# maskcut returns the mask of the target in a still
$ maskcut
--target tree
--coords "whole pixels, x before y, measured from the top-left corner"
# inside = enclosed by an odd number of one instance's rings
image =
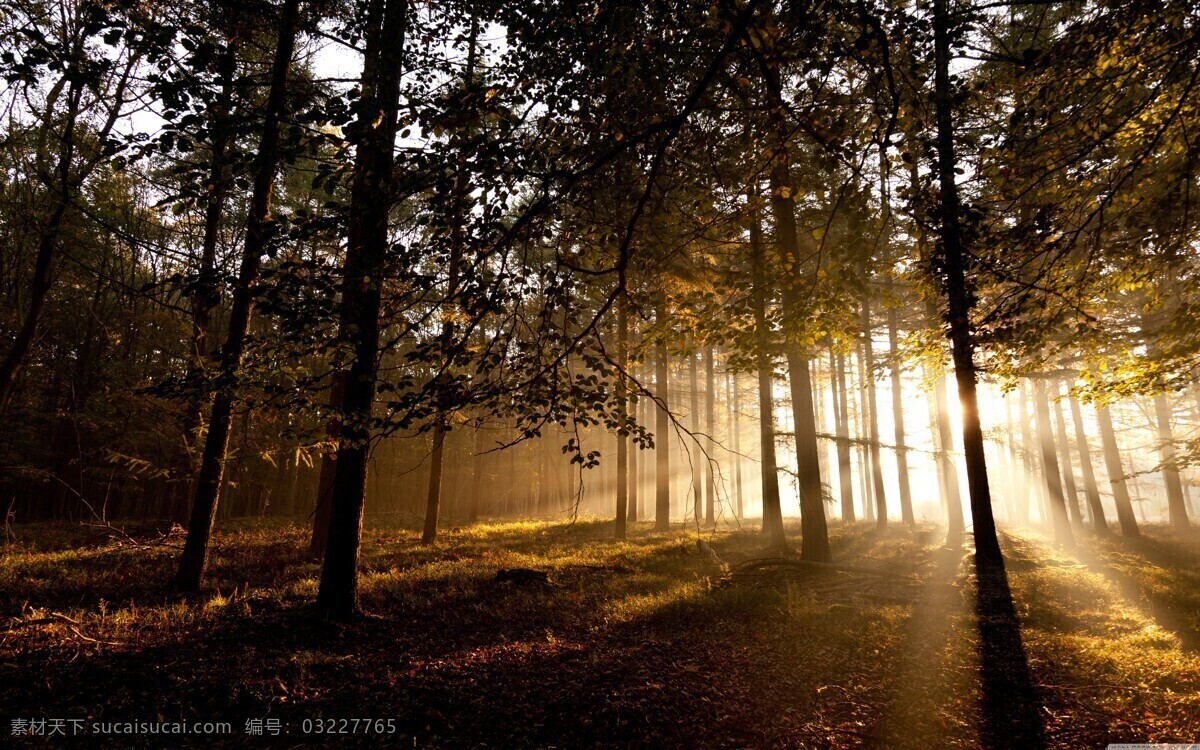
[[[785,354],[788,365],[798,467],[802,524],[802,559],[823,562],[831,559],[822,493],[811,382],[807,354],[794,339],[801,335],[802,321],[798,288],[803,266],[799,248],[792,195],[796,192],[790,175],[789,134],[778,61],[773,55],[765,58],[764,79],[768,94],[771,131],[775,140],[769,176],[770,197],[778,256],[785,272],[782,281],[782,305],[785,336],[793,337],[786,347]]]
[[[1141,535],[1134,513],[1125,478],[1125,471],[1122,465],[1121,457],[1108,405],[1097,405],[1096,415],[1100,430],[1106,467],[1113,493],[1118,519],[1123,535],[1127,537],[1136,538]]]
[[[705,370],[705,447],[704,454],[706,466],[711,460],[714,455],[715,413],[716,387],[714,365],[714,354],[712,346],[706,346],[703,351]],[[706,483],[705,504],[705,521],[708,526],[714,526],[716,522],[715,507],[716,503],[714,478],[711,469]]]
[[[197,478],[187,537],[176,577],[176,585],[184,591],[196,591],[200,587],[207,563],[209,546],[223,479],[236,393],[235,381],[242,363],[253,310],[256,283],[262,259],[272,238],[271,197],[281,158],[281,133],[300,6],[299,0],[285,0],[280,10],[279,35],[271,68],[270,87],[262,125],[244,246],[236,285],[234,289],[228,335],[220,353],[221,376],[225,382],[217,391],[211,407],[208,430]]]
[[[1041,452],[1043,471],[1047,483],[1049,508],[1056,541],[1060,544],[1069,547],[1074,546],[1074,538],[1067,512],[1052,430],[1046,383],[1043,378],[1034,382],[1034,390],[1038,441]]]
[[[351,222],[342,289],[340,335],[352,349],[345,375],[342,411],[345,417],[333,480],[329,534],[318,595],[318,608],[329,618],[344,620],[358,615],[357,565],[361,536],[379,350],[379,322],[384,271],[389,255],[389,217],[394,185],[394,154],[408,7],[407,0],[372,0],[366,14],[367,43],[355,129],[357,148],[351,200]]]
[[[788,548],[783,523],[778,480],[774,426],[773,366],[769,349],[769,336],[766,310],[768,290],[766,276],[760,207],[758,203],[758,196],[755,191],[749,198],[750,224],[750,248],[753,277],[755,348],[756,367],[758,379],[758,392],[762,502],[763,510],[762,531],[771,549],[785,552]]]
[[[655,348],[655,432],[656,470],[655,531],[669,531],[671,506],[669,436],[669,367],[664,328],[666,324],[666,293],[659,289],[655,298],[655,323],[660,329],[656,335]]]
[[[7,79],[16,85],[13,89],[33,96],[45,72],[62,71],[49,85],[42,111],[34,116],[44,124],[37,152],[38,168],[48,176],[44,188],[48,209],[37,226],[37,251],[24,316],[0,364],[0,416],[8,411],[18,376],[28,356],[43,315],[53,283],[53,271],[69,215],[84,184],[114,154],[110,136],[133,99],[130,90],[141,53],[136,47],[124,47],[115,59],[95,52],[94,38],[121,34],[123,22],[97,3],[82,2],[70,12],[16,14],[6,22],[23,33],[11,36],[27,43],[4,52]],[[64,18],[61,28],[38,28],[45,19]],[[57,149],[47,138],[58,126]]]
[[[628,389],[626,383],[626,373],[628,365],[628,316],[626,303],[622,300],[617,309],[617,357],[618,371],[617,378],[618,420],[616,470],[617,476],[616,483],[615,538],[622,539],[626,538],[629,509],[629,491],[630,487],[628,459],[629,442],[628,437]]]
[[[971,502],[977,560],[987,563],[998,563],[1002,560],[992,512],[990,487],[987,474],[983,435],[978,406],[976,366],[974,360],[975,347],[970,318],[972,303],[967,284],[966,253],[963,246],[956,174],[958,166],[954,142],[953,96],[950,72],[951,22],[946,0],[934,0],[935,90],[937,173],[941,191],[939,206],[939,247],[944,274],[948,309],[947,315],[956,378],[962,410],[964,451]]]
[[[1083,420],[1082,412],[1078,400],[1072,392],[1068,391],[1068,397],[1085,488],[1085,493],[1094,529],[1098,535],[1107,535],[1109,531],[1094,472],[1088,439]]]

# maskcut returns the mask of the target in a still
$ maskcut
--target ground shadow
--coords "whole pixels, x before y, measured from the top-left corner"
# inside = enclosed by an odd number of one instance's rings
[[[982,691],[981,704],[983,723],[980,729],[982,745],[991,748],[1018,748],[1025,750],[1046,747],[1041,698],[1032,681],[1027,654],[1021,635],[1020,626],[1003,563],[987,563],[976,558],[976,611],[979,633],[980,670]]]
[[[1095,546],[1096,550],[1082,548],[1075,551],[1076,557],[1091,569],[1101,574],[1115,585],[1127,600],[1144,604],[1146,611],[1160,627],[1176,634],[1184,650],[1194,652],[1200,650],[1200,581],[1200,538],[1171,536],[1166,538],[1155,538],[1147,529],[1141,538],[1105,540]]]

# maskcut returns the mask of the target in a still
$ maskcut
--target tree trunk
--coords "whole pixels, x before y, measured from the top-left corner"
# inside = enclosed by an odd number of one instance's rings
[[[873,337],[872,333],[873,327],[868,296],[864,294],[861,304],[863,331],[862,341],[866,382],[866,390],[869,419],[869,446],[874,496],[876,508],[876,525],[880,530],[887,527],[888,517],[881,461],[880,441],[877,398],[874,371]]]
[[[1171,410],[1168,398],[1164,392],[1154,396],[1154,404],[1156,419],[1156,428],[1161,462],[1163,467],[1163,476],[1167,494],[1169,518],[1172,525],[1179,531],[1187,531],[1190,527],[1180,474],[1177,462],[1171,419]]]
[[[799,477],[802,540],[801,559],[818,562],[827,562],[832,559],[824,509],[824,500],[821,487],[816,430],[812,397],[812,387],[808,359],[794,346],[788,346],[788,360]]]
[[[775,222],[775,242],[783,269],[781,289],[785,339],[790,339],[785,347],[791,392],[802,529],[802,559],[823,562],[831,558],[823,501],[811,382],[807,354],[796,341],[804,324],[804,313],[798,291],[804,267],[800,253],[790,175],[789,141],[792,130],[787,121],[788,108],[784,100],[779,57],[772,49],[765,71],[774,151],[769,172],[771,209]],[[780,515],[780,534],[782,538],[782,515]]]
[[[640,520],[639,502],[641,491],[641,452],[638,446],[630,436],[625,438],[629,453],[629,465],[627,523],[635,523]],[[642,399],[638,397],[632,408],[632,417],[641,425],[645,425],[641,418],[640,406]],[[643,375],[639,367],[639,378]]]
[[[953,100],[949,70],[950,58],[950,36],[947,0],[934,0],[936,147],[938,159],[937,172],[941,190],[939,226],[948,304],[948,319],[963,422],[963,442],[971,504],[977,562],[1000,564],[1003,560],[993,518],[982,427],[979,414],[974,357],[974,341],[970,319],[972,303],[967,284],[967,254],[962,242],[959,199],[956,178],[957,161],[954,143]]]
[[[734,462],[735,518],[740,520],[744,514],[743,485],[742,467],[740,415],[740,393],[737,373],[727,369],[728,386],[726,391],[730,394],[729,413],[729,419]]]
[[[1039,480],[1041,475],[1033,457],[1034,438],[1030,426],[1032,418],[1028,408],[1028,389],[1026,381],[1022,380],[1020,386],[1019,416],[1024,462],[1027,476],[1033,497],[1025,499],[1032,500],[1036,499],[1043,524],[1049,521],[1045,499],[1045,486]],[[1030,517],[1028,503],[1024,509],[1024,515],[1027,522]]]
[[[445,299],[442,303],[444,314],[440,338],[442,369],[436,377],[444,380],[453,357],[452,348],[455,331],[456,307],[455,298],[458,292],[465,241],[462,224],[466,209],[465,203],[470,187],[466,170],[460,170],[455,180],[452,197],[452,227]],[[449,425],[449,414],[441,413],[435,417],[433,429],[433,444],[422,542],[427,544],[436,540],[441,504],[443,472],[443,452]],[[468,41],[467,63],[464,70],[463,91],[469,91],[474,84],[474,69],[479,19],[472,13]]]
[[[709,463],[714,452],[713,436],[715,429],[715,388],[714,355],[712,347],[708,346],[704,351],[704,355],[706,390],[706,435],[705,440],[706,454],[704,468],[707,475],[705,498],[705,521],[709,527],[715,526],[715,487],[714,476]]]
[[[659,328],[657,340],[655,344],[656,362],[656,422],[654,435],[656,456],[656,477],[655,531],[666,531],[670,529],[671,493],[670,459],[669,450],[669,372],[666,339],[666,294],[660,290],[656,296],[656,322]]]
[[[1007,398],[1005,407],[1006,431],[1007,444],[1014,477],[1013,486],[1013,506],[1015,522],[1025,525],[1029,523],[1029,480],[1030,476],[1026,454],[1026,443],[1018,443],[1017,434],[1025,429],[1024,423],[1019,430],[1014,426],[1013,409],[1015,399]]]
[[[330,511],[332,505],[333,481],[336,468],[336,447],[340,442],[342,431],[342,417],[336,411],[327,424],[326,431],[328,446],[322,458],[310,545],[310,554],[318,558],[324,555],[328,539]],[[340,410],[344,397],[345,380],[344,373],[336,372],[331,376],[330,405],[332,409]]]
[[[626,382],[626,370],[628,366],[628,321],[627,306],[624,300],[619,300],[617,304],[617,350],[618,378],[616,386],[618,429],[617,433],[616,482],[615,539],[622,540],[626,538],[629,496],[628,443],[628,388]]]
[[[946,512],[948,530],[947,537],[948,543],[957,544],[965,530],[965,521],[962,510],[961,495],[957,471],[949,455],[953,445],[953,432],[949,414],[945,378],[941,371],[942,363],[939,357],[938,372],[932,374],[926,369],[926,377],[933,381],[933,391],[929,400],[931,441],[934,446],[934,458],[942,503]],[[925,232],[921,222],[916,220],[915,211],[912,231],[916,241],[918,259],[925,264],[932,264]],[[923,299],[926,326],[933,329],[939,318],[938,307],[931,290]],[[909,162],[910,189],[915,196],[920,189],[919,161],[913,157]],[[910,150],[915,153],[917,148],[915,136],[908,132],[907,137]]]
[[[476,422],[473,431],[473,447],[472,451],[473,459],[472,482],[471,491],[468,500],[468,506],[467,519],[469,523],[474,524],[478,522],[481,512],[483,500],[483,494],[485,483],[485,461],[484,432],[482,422]]]
[[[223,378],[236,378],[243,361],[245,344],[249,331],[260,264],[269,242],[271,201],[276,172],[280,162],[281,119],[286,105],[286,91],[294,47],[300,0],[286,0],[281,11],[278,40],[271,71],[271,80],[260,140],[242,258],[232,304],[227,339],[219,356]],[[197,479],[188,532],[175,581],[182,591],[198,591],[206,568],[211,534],[216,515],[226,459],[236,388],[227,382],[218,390],[213,402],[208,431]]]
[[[1042,464],[1048,492],[1048,499],[1056,542],[1068,547],[1074,547],[1074,538],[1067,512],[1055,449],[1054,439],[1050,422],[1051,418],[1047,393],[1047,383],[1039,378],[1034,383],[1037,434],[1042,458]]]
[[[427,489],[427,493],[422,536],[422,543],[427,544],[432,543],[436,538],[440,514],[445,444],[448,431],[444,422],[439,420],[432,430],[432,447],[430,455],[430,468]]]
[[[1107,471],[1112,489],[1119,524],[1125,537],[1135,538],[1140,535],[1127,485],[1119,447],[1117,442],[1109,408],[1105,406],[1100,406],[1095,409],[1101,436],[1103,452]]]
[[[701,430],[701,417],[699,405],[699,393],[696,354],[690,351],[688,355],[689,370],[690,410],[688,421],[690,430],[692,434],[691,447],[692,492],[693,508],[693,521],[698,527],[701,520],[701,497],[703,493],[703,468],[704,458],[699,437]]]
[[[184,433],[191,469],[195,469],[195,446],[199,441],[206,398],[201,387],[201,379],[208,364],[209,351],[208,334],[212,309],[220,302],[216,264],[217,249],[228,191],[227,179],[229,134],[226,109],[222,107],[214,114],[215,120],[211,126],[213,132],[208,181],[205,194],[205,212],[201,254],[196,286],[192,293],[192,348],[187,377],[188,387],[198,389],[191,396],[184,417]],[[231,82],[227,77],[222,84],[222,96],[228,98],[231,94]]]
[[[869,421],[866,391],[866,377],[861,340],[856,345],[855,359],[857,374],[856,392],[857,391],[858,420],[855,426],[858,436],[858,450],[860,487],[864,521],[875,523],[875,508],[873,490],[873,483],[870,465],[870,455],[867,443],[869,439]]]
[[[538,484],[535,502],[535,514],[541,516],[546,514],[551,506],[551,496],[552,488],[551,472],[548,459],[547,443],[548,437],[543,434],[534,441],[531,448],[534,452],[537,463],[537,470]]]
[[[766,313],[768,289],[765,268],[761,218],[757,203],[758,195],[751,195],[753,215],[750,236],[754,291],[755,351],[758,380],[762,498],[762,532],[767,538],[769,547],[780,552],[788,550],[782,517],[781,500],[779,492],[773,418],[773,369],[769,348],[770,344]]]
[[[651,465],[648,454],[646,454],[643,447],[639,446],[638,475],[635,480],[640,489],[638,505],[632,521],[644,521],[647,517],[647,503],[649,482],[648,482]],[[641,416],[641,422],[644,426],[650,427],[651,413],[654,405],[653,400],[645,393],[639,401],[639,412]]]
[[[844,354],[839,353],[835,355],[831,348],[831,371],[836,381],[832,386],[837,435],[837,453],[839,469],[839,491],[841,503],[841,517],[843,522],[852,523],[856,520],[854,505],[853,478],[851,459],[849,427],[848,402]]]
[[[1013,480],[1017,473],[1011,461],[1011,456],[1007,448],[1007,444],[1003,436],[994,442],[993,451],[993,457],[994,465],[998,466],[1000,475],[998,486],[998,493],[1001,498],[1005,513],[1004,518],[1010,523],[1016,518],[1016,512],[1014,504],[1015,495],[1013,485]]]
[[[1126,449],[1122,458],[1123,462],[1128,464],[1127,476],[1132,489],[1132,496],[1139,498],[1136,508],[1142,524],[1148,522],[1145,504],[1145,497],[1140,488],[1139,475],[1136,466],[1132,449]]]
[[[1079,403],[1075,396],[1068,391],[1069,404],[1075,429],[1077,449],[1080,457],[1081,469],[1084,480],[1085,493],[1090,510],[1094,528],[1097,534],[1106,535],[1110,533],[1094,472],[1088,440]]]
[[[901,359],[898,346],[897,313],[894,305],[888,307],[887,316],[889,347],[891,359],[890,373],[892,396],[895,450],[900,497],[902,520],[906,525],[913,526],[915,522],[908,465],[904,416],[904,405],[902,385]]]
[[[825,402],[819,358],[812,358],[810,362],[810,373],[813,385],[814,418],[818,443],[819,474],[822,479],[821,494],[826,501],[832,500],[832,492],[831,473],[828,458],[828,436],[834,433],[828,426],[825,411]]]
[[[371,434],[371,418],[376,390],[382,283],[389,248],[388,223],[393,184],[394,156],[402,59],[407,16],[407,0],[370,0],[358,122],[363,128],[358,140],[351,197],[350,226],[343,279],[339,335],[353,343],[353,355],[347,368],[342,409],[346,421],[336,460],[329,537],[318,594],[318,608],[330,618],[343,620],[355,617],[358,611],[357,564],[360,545]]]
[[[1058,452],[1062,459],[1061,467],[1063,480],[1065,488],[1065,497],[1071,520],[1076,528],[1082,528],[1083,520],[1077,492],[1065,420],[1061,398],[1055,398],[1055,422]],[[1052,381],[1048,388],[1053,387],[1056,395],[1058,390],[1057,381]]]

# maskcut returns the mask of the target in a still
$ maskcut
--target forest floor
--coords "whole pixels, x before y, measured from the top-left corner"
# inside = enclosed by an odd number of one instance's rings
[[[9,740],[13,719],[112,721],[228,721],[231,735],[172,737],[168,746],[374,746],[382,743],[376,734],[313,734],[331,719],[394,719],[394,734],[381,744],[423,747],[1037,747],[1088,748],[1112,742],[1200,742],[1200,541],[1149,527],[1143,540],[1081,538],[1079,550],[1067,554],[1033,531],[1005,531],[1006,574],[975,570],[971,555],[943,545],[936,529],[876,531],[865,524],[830,528],[838,570],[768,569],[729,578],[689,532],[654,534],[639,524],[624,544],[611,540],[607,523],[498,523],[452,529],[434,546],[422,546],[412,528],[369,528],[363,552],[362,605],[372,616],[350,626],[321,622],[311,613],[320,567],[304,554],[305,528],[268,522],[227,525],[216,534],[209,595],[191,603],[170,598],[166,588],[180,540],[131,527],[126,537],[86,525],[13,526],[0,561],[0,735]],[[757,534],[726,528],[703,535],[722,561],[733,565],[762,555]],[[551,584],[495,582],[496,570],[517,566],[548,571]],[[121,740],[81,736],[65,744],[166,746],[161,736]],[[279,719],[282,735],[246,735],[247,719]],[[53,746],[44,735],[17,745]]]

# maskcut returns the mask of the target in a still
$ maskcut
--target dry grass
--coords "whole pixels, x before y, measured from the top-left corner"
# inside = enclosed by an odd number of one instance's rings
[[[362,604],[374,617],[349,627],[323,623],[310,615],[320,567],[304,555],[306,530],[289,524],[261,523],[226,526],[216,536],[209,595],[196,602],[177,602],[165,590],[177,550],[150,530],[129,530],[131,539],[82,526],[21,526],[0,560],[0,603],[11,629],[0,635],[0,698],[7,717],[228,720],[237,732],[226,744],[262,745],[240,734],[246,718],[276,717],[290,725],[286,746],[324,745],[299,733],[303,718],[394,718],[403,744],[421,746],[975,747],[989,737],[997,688],[984,640],[996,638],[996,628],[981,628],[970,557],[938,546],[937,534],[834,526],[833,543],[838,562],[919,577],[919,590],[893,602],[839,598],[798,581],[771,587],[712,586],[721,571],[696,550],[694,533],[653,534],[638,526],[627,543],[610,540],[604,522],[584,521],[571,525],[541,522],[489,523],[450,531],[435,545],[423,547],[410,527],[372,528],[363,549]],[[1009,576],[1034,712],[1052,746],[1087,747],[1110,741],[1189,741],[1200,737],[1200,660],[1194,650],[1200,590],[1191,544],[1156,530],[1140,543],[1086,540],[1088,555],[1056,552],[1037,534],[1008,536]],[[759,555],[760,540],[753,533],[726,529],[705,536],[723,560],[735,562]],[[496,584],[497,569],[528,566],[549,572],[550,587]],[[338,745],[374,745],[372,737],[340,737]]]

